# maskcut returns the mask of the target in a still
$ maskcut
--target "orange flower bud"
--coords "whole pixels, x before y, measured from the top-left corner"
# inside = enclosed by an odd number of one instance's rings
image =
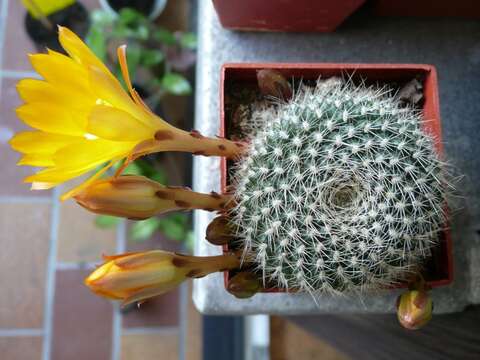
[[[415,330],[419,329],[427,324],[431,320],[432,316],[433,305],[432,300],[427,291],[423,290],[410,290],[399,296],[397,302],[397,316],[400,323],[405,329]]]
[[[172,290],[187,278],[199,278],[214,272],[237,268],[241,265],[237,256],[231,254],[208,257],[199,257],[189,256],[157,250],[144,252],[128,253],[115,256],[104,256],[106,262],[89,275],[85,280],[85,284],[94,292],[99,295],[110,299],[123,300],[123,305],[143,301],[149,298]]]
[[[261,289],[261,284],[260,280],[256,274],[248,272],[240,272],[232,277],[229,281],[227,287],[227,291],[236,297],[242,299],[251,297],[257,293]]]
[[[222,245],[227,244],[234,239],[234,230],[227,217],[223,216],[220,216],[213,219],[208,226],[206,230],[206,239],[211,243],[215,245]]]
[[[290,84],[284,76],[279,72],[275,70],[265,69],[257,71],[257,82],[259,87],[262,94],[268,96],[273,96],[281,99],[288,100],[292,97],[292,89]]]
[[[231,197],[214,193],[208,194],[197,193],[185,188],[164,186],[143,176],[126,175],[102,180],[97,180],[73,196],[77,202],[88,210],[96,213],[124,217],[132,219],[145,219],[155,215],[171,211],[185,209],[224,210]]]

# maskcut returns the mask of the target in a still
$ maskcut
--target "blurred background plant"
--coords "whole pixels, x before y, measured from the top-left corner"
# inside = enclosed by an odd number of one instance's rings
[[[190,32],[170,31],[160,26],[140,12],[130,8],[122,8],[117,14],[103,10],[96,10],[91,13],[91,25],[85,41],[101,60],[105,62],[118,78],[122,78],[116,54],[117,47],[127,43],[127,55],[129,72],[135,87],[145,101],[157,115],[164,117],[162,102],[168,96],[188,96],[193,92],[187,73],[195,64],[196,35]],[[191,250],[193,243],[190,214],[177,212],[136,222],[130,228],[129,236],[132,241],[141,241],[148,240],[158,231],[171,240],[182,242],[184,247]],[[165,185],[173,178],[175,183],[182,183],[182,174],[176,165],[172,154],[158,154],[137,160],[126,168],[124,174],[142,175]],[[116,226],[121,219],[109,216],[97,216],[95,222],[98,227],[109,228]]]

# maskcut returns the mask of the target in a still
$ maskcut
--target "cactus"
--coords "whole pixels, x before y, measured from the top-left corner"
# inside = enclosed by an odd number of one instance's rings
[[[248,150],[234,165],[231,176],[234,189],[235,206],[230,210],[231,221],[235,228],[238,245],[254,262],[265,283],[289,290],[336,293],[383,288],[405,279],[421,266],[422,260],[429,256],[445,223],[445,183],[443,165],[434,147],[434,139],[421,130],[422,116],[419,111],[403,105],[391,89],[356,84],[336,78],[317,81],[314,87],[301,84],[291,100],[254,104],[244,124],[250,143]]]

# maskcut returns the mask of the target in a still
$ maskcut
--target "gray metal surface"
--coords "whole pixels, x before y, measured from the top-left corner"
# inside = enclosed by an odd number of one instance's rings
[[[453,285],[433,290],[436,314],[461,311],[467,304],[480,303],[480,193],[477,189],[480,183],[480,22],[459,20],[392,18],[370,18],[357,14],[333,34],[240,33],[222,30],[210,0],[201,0],[199,8],[199,56],[197,66],[196,129],[207,135],[217,135],[219,127],[219,85],[221,64],[228,62],[314,62],[427,63],[435,65],[438,71],[443,133],[447,158],[464,177],[458,187],[462,198],[457,201],[458,210],[452,215],[452,235],[454,243],[455,280]],[[204,314],[244,314],[261,313],[284,314],[329,313],[389,313],[393,311],[397,292],[369,295],[362,299],[320,296],[316,304],[309,294],[259,294],[248,300],[238,300],[224,291],[222,274],[214,274],[194,282],[193,298],[198,309]],[[219,158],[196,157],[194,161],[194,190],[201,191],[220,190]],[[204,238],[205,230],[214,214],[198,210],[195,215],[195,255],[220,255],[221,249],[208,243]]]

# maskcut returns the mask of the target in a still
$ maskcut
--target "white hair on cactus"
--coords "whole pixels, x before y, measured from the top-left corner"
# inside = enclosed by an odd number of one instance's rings
[[[444,208],[446,200],[445,189],[448,185],[444,177],[444,165],[435,151],[433,138],[422,131],[422,114],[414,109],[402,107],[391,91],[384,87],[357,86],[350,81],[345,82],[338,78],[317,81],[313,88],[302,84],[289,102],[256,102],[240,127],[251,143],[248,153],[237,161],[232,173],[236,204],[230,212],[241,247],[252,253],[265,282],[273,283],[282,288],[309,291],[324,291],[336,294],[388,286],[403,279],[429,255],[445,222]]]

